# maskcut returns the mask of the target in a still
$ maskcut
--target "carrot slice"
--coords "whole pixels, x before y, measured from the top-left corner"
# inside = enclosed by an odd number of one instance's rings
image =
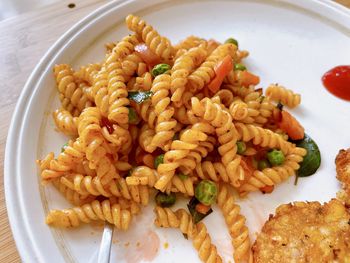
[[[246,176],[250,177],[254,174],[253,173],[256,169],[253,164],[253,159],[250,157],[242,157],[240,163],[246,175]]]
[[[160,63],[161,60],[160,59],[157,55],[150,50],[146,44],[142,43],[135,46],[134,50],[138,53],[142,60],[151,68],[156,65]]]
[[[205,205],[201,203],[198,203],[195,208],[197,212],[198,212],[202,214],[207,214],[210,209],[210,206]]]
[[[219,90],[222,83],[226,75],[229,74],[230,71],[232,71],[233,67],[232,59],[230,55],[228,55],[220,62],[219,62],[215,69],[215,78],[210,82],[208,86],[209,90],[215,93]]]
[[[253,74],[248,71],[239,71],[238,74],[238,79],[241,85],[244,86],[255,85],[259,84],[260,80],[261,79],[257,76]]]
[[[281,113],[281,119],[279,123],[278,124],[279,128],[288,134],[289,137],[293,140],[300,140],[304,138],[304,129],[302,125],[288,112],[283,110]]]
[[[272,186],[267,186],[269,185],[265,186],[259,189],[261,192],[265,194],[266,193],[272,193],[274,189],[274,188],[273,184]]]

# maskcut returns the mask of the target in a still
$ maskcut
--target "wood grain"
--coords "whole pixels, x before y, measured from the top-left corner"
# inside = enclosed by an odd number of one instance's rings
[[[76,7],[71,9],[66,6],[73,1],[66,0],[37,10],[33,12],[28,13],[0,22],[0,111],[0,115],[2,119],[0,123],[0,161],[1,165],[0,186],[0,262],[5,263],[21,262],[12,237],[12,235],[9,225],[5,204],[3,174],[3,164],[6,139],[9,125],[17,99],[25,83],[31,72],[40,59],[53,43],[74,24],[100,6],[107,2],[106,0],[82,0],[74,1]]]
[[[0,262],[7,263],[20,262],[20,260],[12,236],[8,221],[4,197],[3,166],[5,144],[9,125],[16,101],[29,75],[42,56],[55,41],[74,24],[82,18],[103,4],[108,0],[80,0],[74,1],[76,7],[71,9],[66,6],[73,1],[65,0],[26,14],[22,14],[16,17],[0,22],[0,112],[2,119],[0,123],[0,163],[2,172],[0,176]],[[350,0],[338,0],[338,2],[350,8]]]

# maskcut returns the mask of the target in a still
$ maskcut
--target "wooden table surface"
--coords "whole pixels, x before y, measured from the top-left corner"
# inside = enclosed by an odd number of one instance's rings
[[[3,119],[0,123],[0,163],[1,167],[0,184],[0,262],[4,263],[11,262],[20,262],[20,260],[12,235],[9,225],[6,209],[4,193],[3,162],[7,133],[13,111],[19,95],[27,79],[39,60],[52,44],[65,32],[74,24],[88,14],[108,1],[109,0],[64,0],[28,13],[22,14],[17,16],[0,22],[0,115]],[[338,0],[336,1],[350,8],[350,0]],[[69,8],[68,5],[74,2],[75,8]]]

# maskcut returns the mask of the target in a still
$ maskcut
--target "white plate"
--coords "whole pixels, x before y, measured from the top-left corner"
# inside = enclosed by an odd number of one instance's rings
[[[248,68],[261,77],[263,87],[270,83],[278,82],[302,94],[302,106],[293,112],[318,144],[322,154],[322,165],[315,176],[300,179],[297,186],[293,185],[294,177],[282,184],[271,195],[251,194],[248,199],[241,201],[242,212],[246,215],[252,239],[267,218],[277,205],[295,200],[314,200],[325,201],[334,196],[339,187],[335,177],[334,157],[339,149],[350,145],[350,118],[349,103],[338,99],[328,93],[323,87],[320,80],[323,73],[331,67],[342,64],[350,64],[350,11],[329,1],[292,0],[246,1],[129,1],[114,1],[99,9],[76,25],[56,42],[40,62],[30,77],[18,102],[9,133],[6,150],[5,167],[5,185],[7,206],[13,233],[22,259],[27,262],[95,262],[102,229],[93,225],[67,231],[49,228],[44,222],[45,215],[50,208],[66,208],[68,204],[52,187],[42,188],[35,161],[49,151],[57,152],[67,139],[54,130],[51,113],[59,104],[52,74],[53,65],[57,63],[71,63],[75,66],[101,60],[105,42],[119,39],[127,33],[123,18],[130,13],[140,15],[171,40],[176,41],[192,34],[208,38],[214,38],[222,41],[231,36],[238,38],[241,48],[249,50],[251,55],[246,61]],[[199,262],[197,254],[189,241],[184,239],[179,231],[168,229],[156,229],[153,225],[152,207],[150,205],[134,223],[131,231],[125,233],[115,232],[112,260],[119,262],[138,262],[150,260],[157,262]],[[216,208],[214,213],[205,220],[214,243],[223,257],[228,260],[232,251],[227,231],[220,213]],[[163,248],[167,241],[169,248]]]

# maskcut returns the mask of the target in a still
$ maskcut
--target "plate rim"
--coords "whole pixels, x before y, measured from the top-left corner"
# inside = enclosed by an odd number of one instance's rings
[[[93,11],[77,22],[65,33],[55,41],[38,62],[26,82],[21,92],[13,113],[8,131],[6,143],[4,163],[4,179],[5,203],[8,215],[10,228],[16,245],[17,250],[22,260],[37,262],[42,256],[30,241],[27,228],[21,221],[19,216],[22,210],[20,200],[20,194],[17,190],[18,186],[18,178],[16,160],[19,146],[17,138],[21,134],[22,118],[23,114],[27,109],[26,102],[30,100],[33,92],[36,86],[34,83],[42,77],[41,71],[55,57],[56,51],[62,48],[70,39],[76,35],[81,28],[87,25],[93,20],[105,14],[113,7],[113,9],[118,8],[122,5],[126,5],[138,0],[114,0],[105,4]],[[350,22],[350,9],[335,2],[328,0],[298,0],[296,4],[309,10],[308,6],[320,5],[344,16],[345,20]],[[294,1],[288,0],[282,0],[276,2],[285,2],[289,3]],[[326,16],[324,13],[322,16]]]

